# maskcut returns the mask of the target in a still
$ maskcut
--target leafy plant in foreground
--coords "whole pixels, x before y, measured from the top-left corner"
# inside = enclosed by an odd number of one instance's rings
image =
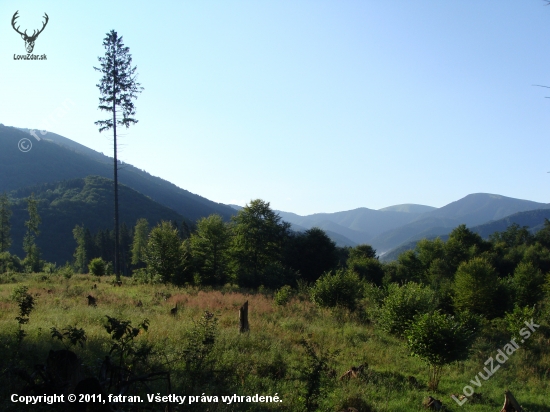
[[[409,349],[413,355],[418,357],[429,365],[429,376],[428,385],[430,389],[437,390],[444,366],[456,361],[465,360],[468,356],[469,348],[473,342],[475,322],[471,319],[457,320],[453,316],[436,312],[417,315],[405,333]]]
[[[149,346],[138,345],[135,340],[142,330],[147,332],[149,324],[149,320],[145,319],[136,327],[132,327],[130,320],[122,320],[106,315],[107,319],[107,323],[105,326],[106,331],[110,334],[113,341],[109,353],[118,359],[118,366],[121,370],[129,368],[133,369],[138,361],[144,361],[150,353],[152,348]]]
[[[12,295],[12,299],[16,302],[19,308],[19,315],[15,319],[18,321],[19,327],[17,334],[17,339],[20,344],[22,340],[26,335],[25,331],[22,329],[22,325],[28,323],[30,314],[34,308],[35,303],[34,299],[32,295],[28,293],[28,286],[20,286],[14,290]]]
[[[57,328],[53,327],[50,329],[52,338],[56,338],[63,342],[65,338],[67,338],[71,346],[75,346],[79,343],[82,348],[87,339],[86,332],[81,328],[77,329],[76,325],[74,326],[67,326],[60,332]]]
[[[305,406],[307,412],[317,410],[320,398],[327,379],[331,370],[329,366],[329,362],[338,355],[339,351],[322,351],[317,348],[315,344],[303,338],[299,343],[305,350],[306,358],[304,367],[300,369],[301,380],[305,381],[305,392],[303,398]]]

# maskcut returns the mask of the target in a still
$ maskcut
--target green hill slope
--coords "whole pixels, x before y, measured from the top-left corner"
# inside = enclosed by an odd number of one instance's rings
[[[114,217],[113,206],[114,202],[113,181],[99,176],[90,176],[82,179],[75,179],[58,183],[49,183],[17,190],[9,193],[12,203],[13,216],[11,220],[13,242],[11,252],[23,257],[24,253],[22,247],[25,228],[24,223],[28,218],[25,199],[33,193],[39,202],[38,212],[42,220],[37,243],[41,250],[43,259],[61,264],[71,260],[76,246],[72,232],[76,225],[83,225],[93,233],[100,229],[112,229]],[[128,227],[134,227],[138,218],[146,218],[152,226],[164,219],[181,223],[184,219],[181,215],[124,185],[119,185],[119,202],[121,224],[125,222]]]
[[[41,141],[37,141],[29,134],[13,127],[0,126],[0,192],[13,190],[39,184],[56,182],[94,175],[112,178],[113,174],[113,163],[112,159],[61,136],[49,132]],[[119,171],[119,182],[128,186],[193,221],[211,214],[216,213],[227,219],[236,212],[228,206],[214,202],[180,188],[167,181],[149,174],[128,164],[124,164]],[[31,150],[25,153],[21,152],[18,148],[18,142],[24,138],[29,139],[33,145]]]

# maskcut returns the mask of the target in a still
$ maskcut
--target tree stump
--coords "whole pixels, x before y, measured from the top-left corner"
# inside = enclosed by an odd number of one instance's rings
[[[239,310],[239,332],[242,333],[247,332],[249,331],[248,314],[248,302],[247,300]]]
[[[512,394],[510,391],[506,390],[505,393],[505,401],[502,410],[499,412],[524,412],[524,411]]]

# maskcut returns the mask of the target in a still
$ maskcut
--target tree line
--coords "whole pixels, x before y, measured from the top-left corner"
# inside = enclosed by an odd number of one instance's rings
[[[176,222],[162,222],[151,229],[146,219],[140,219],[131,230],[122,225],[120,238],[123,272],[132,273],[144,282],[169,282],[178,285],[190,284],[212,286],[221,286],[231,283],[244,287],[255,288],[261,286],[274,289],[286,285],[296,285],[297,281],[313,282],[325,272],[337,268],[341,261],[341,256],[347,254],[347,249],[339,248],[321,229],[315,228],[299,233],[292,231],[289,224],[283,221],[270,207],[269,203],[259,199],[251,202],[228,222],[216,214],[200,219],[192,229],[184,222],[178,226]],[[73,232],[77,245],[75,253],[75,268],[85,274],[88,263],[95,258],[101,258],[106,262],[112,262],[112,248],[102,249],[100,245],[105,245],[104,238],[113,239],[110,231],[100,231],[94,236],[85,228],[77,225]]]

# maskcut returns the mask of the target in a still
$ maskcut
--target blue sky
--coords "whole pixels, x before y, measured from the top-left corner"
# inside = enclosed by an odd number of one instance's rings
[[[138,124],[122,132],[120,159],[217,202],[243,204],[256,197],[271,202],[272,208],[303,214],[367,207],[376,209],[395,204],[416,203],[440,207],[471,193],[485,192],[550,203],[550,98],[550,91],[533,84],[550,85],[550,7],[542,0],[502,1],[496,0],[228,1],[105,1],[83,2],[1,0],[0,7],[0,122],[8,126],[45,128],[106,154],[112,154],[112,137],[99,133],[93,122],[107,116],[97,110],[99,73],[93,70],[104,51],[102,41],[108,31],[115,28],[131,51],[144,91],[136,101]],[[9,24],[16,9],[19,13],[18,25],[30,32],[40,27],[44,11],[51,20],[36,41],[34,54],[47,54],[47,61],[15,61],[13,54],[25,54],[24,42]],[[65,102],[72,102],[62,117],[56,115]]]

